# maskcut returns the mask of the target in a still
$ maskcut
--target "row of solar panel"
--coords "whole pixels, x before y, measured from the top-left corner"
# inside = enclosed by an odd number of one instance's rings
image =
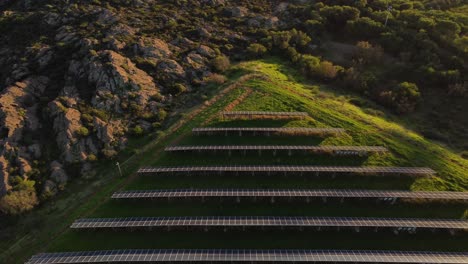
[[[33,256],[26,264],[53,264],[59,263],[63,264],[86,263],[113,263],[132,262],[136,263],[153,262],[270,262],[319,262],[342,263],[399,263],[426,264],[430,263],[439,264],[464,264],[468,263],[468,252],[461,252],[387,251],[331,250],[256,250],[202,249],[161,249],[157,250],[145,249],[139,250],[133,249],[131,250],[116,250],[98,251],[53,253],[41,254]]]
[[[257,116],[255,115],[266,116],[308,116],[308,113],[304,112],[283,112],[265,111],[225,111],[220,113],[225,116],[229,116],[234,115],[234,116],[241,115],[246,115],[253,116],[251,115]]]
[[[192,128],[192,132],[200,133],[205,132],[288,132],[292,133],[297,132],[323,133],[343,133],[346,131],[341,128],[314,128],[292,127],[289,128],[285,127],[280,128],[270,127],[271,128],[265,127],[205,127],[201,128]]]
[[[206,166],[202,167],[192,166],[179,166],[177,167],[144,167],[139,169],[138,173],[142,174],[149,173],[180,172],[256,172],[318,172],[341,173],[365,173],[380,174],[384,173],[391,174],[425,175],[431,175],[436,173],[435,171],[429,168],[419,167],[362,167],[340,166]]]
[[[457,219],[422,219],[400,218],[375,218],[353,217],[288,217],[266,216],[205,216],[201,217],[140,217],[118,218],[99,218],[77,219],[70,227],[76,229],[89,228],[93,229],[98,228],[115,228],[138,227],[148,227],[193,226],[214,227],[219,226],[226,227],[230,226],[259,227],[353,227],[411,228],[450,229],[457,229],[468,230],[468,221]]]
[[[378,146],[318,146],[296,145],[235,145],[201,145],[197,146],[195,145],[193,146],[176,146],[166,147],[164,151],[192,151],[211,150],[209,151],[218,150],[293,150],[316,151],[351,151],[374,152],[385,152],[389,151],[384,147]]]
[[[125,191],[116,192],[112,195],[112,199],[142,198],[151,198],[192,197],[326,197],[349,198],[392,198],[430,199],[453,200],[464,200],[468,201],[468,192],[438,192],[416,191],[376,190],[318,189],[240,189],[175,189],[171,190],[147,190]]]

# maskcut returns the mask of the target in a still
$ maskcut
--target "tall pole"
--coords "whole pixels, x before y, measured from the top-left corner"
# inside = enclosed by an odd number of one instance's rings
[[[116,162],[116,166],[117,166],[119,171],[120,177],[124,177],[123,176],[121,169],[120,164],[119,162]]]
[[[391,9],[392,11],[392,7],[390,4],[387,8],[387,13],[385,22],[384,27],[388,26],[387,25],[388,19],[389,17]]]

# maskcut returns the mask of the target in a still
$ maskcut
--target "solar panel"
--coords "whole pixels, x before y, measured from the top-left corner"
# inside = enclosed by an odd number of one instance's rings
[[[175,227],[179,226],[190,227],[219,227],[223,226],[228,227],[240,226],[247,227],[370,227],[393,228],[412,228],[447,229],[456,230],[454,229],[468,230],[468,221],[459,219],[424,219],[402,218],[339,217],[286,217],[264,216],[204,216],[202,217],[138,217],[116,218],[99,218],[77,219],[71,226],[72,229],[91,229],[114,228],[126,228],[137,227],[141,228],[160,227]]]
[[[80,252],[54,253],[44,253],[33,256],[26,264],[47,264],[60,263],[65,264],[84,263],[115,263],[124,261],[137,263],[152,262],[236,262],[322,262],[347,263],[401,263],[464,264],[468,263],[468,252],[436,252],[414,251],[384,251],[376,250],[372,251],[356,250],[277,250],[221,249],[162,249],[144,250],[130,249],[128,250],[115,250]],[[87,257],[85,261],[79,259],[79,257]]]
[[[230,151],[243,150],[248,151],[271,150],[275,151],[276,150],[297,150],[319,152],[333,152],[339,154],[360,154],[360,152],[385,152],[388,150],[384,147],[378,146],[311,146],[303,145],[299,146],[277,145],[276,146],[270,145],[220,145],[216,146],[214,145],[206,146],[201,145],[197,146],[174,146],[166,147],[165,150],[166,152],[187,151]]]
[[[341,189],[179,189],[171,190],[145,190],[123,191],[116,192],[112,196],[113,199],[135,199],[146,198],[199,197],[301,197],[305,198],[310,197],[326,197],[349,198],[386,198],[429,199],[452,200],[468,200],[468,192],[443,192],[421,191],[378,190],[363,190]]]
[[[430,168],[420,167],[367,167],[335,166],[295,166],[291,165],[275,166],[257,166],[204,166],[200,167],[196,166],[159,167],[143,167],[138,170],[138,174],[152,174],[176,172],[205,172],[203,173],[212,172],[307,172],[342,173],[361,173],[382,175],[383,174],[398,174],[417,175],[422,176],[435,174],[436,172]]]
[[[265,111],[225,111],[220,113],[223,115],[228,115],[226,116],[233,115],[258,115],[269,116],[267,115],[274,116],[308,116],[308,113],[304,112],[283,112]]]
[[[203,128],[193,128],[191,132],[195,135],[203,135],[222,134],[233,133],[240,136],[244,133],[248,133],[251,135],[268,135],[272,133],[276,134],[293,135],[335,135],[345,133],[345,130],[341,128],[314,128],[292,127],[229,127],[207,127]]]

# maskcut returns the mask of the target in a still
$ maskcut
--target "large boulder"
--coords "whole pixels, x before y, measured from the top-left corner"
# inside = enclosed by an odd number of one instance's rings
[[[18,141],[22,140],[23,132],[27,123],[29,122],[31,128],[38,128],[38,123],[36,119],[36,108],[34,106],[39,97],[44,91],[48,83],[48,78],[41,76],[37,77],[32,77],[5,88],[0,97],[0,128],[3,139],[1,141],[9,142],[14,145]]]

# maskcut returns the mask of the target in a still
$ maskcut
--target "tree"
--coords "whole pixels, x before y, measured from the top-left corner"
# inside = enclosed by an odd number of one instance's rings
[[[318,66],[314,68],[314,74],[318,77],[322,79],[328,80],[333,79],[336,77],[340,69],[339,67],[333,65],[331,62],[327,61],[321,61]]]
[[[361,12],[356,8],[349,6],[326,6],[320,9],[320,14],[326,18],[328,26],[332,29],[338,30],[344,27],[349,20],[354,20],[358,18]]]
[[[248,45],[247,51],[251,56],[255,58],[259,58],[263,56],[267,51],[267,48],[261,44],[255,43]]]
[[[448,38],[455,38],[461,31],[461,27],[456,23],[449,20],[440,20],[436,22],[435,31],[435,36],[440,35],[444,36]]]
[[[385,91],[380,94],[381,98],[383,102],[391,106],[399,113],[408,113],[414,111],[415,108],[420,99],[420,93],[418,88],[416,84],[407,82],[403,82],[398,84],[396,88],[390,91]]]
[[[229,58],[223,55],[219,56],[218,56],[212,60],[212,65],[215,70],[219,72],[223,72],[227,70],[230,66],[230,62]]]
[[[370,43],[366,41],[359,41],[356,45],[356,50],[354,53],[354,60],[358,62],[360,64],[368,64],[379,63],[384,55],[383,50],[380,46],[375,46],[375,47]]]
[[[289,46],[289,42],[291,38],[292,37],[290,32],[288,31],[279,31],[277,32],[272,32],[271,34],[271,38],[273,45],[274,46],[279,48],[280,49],[287,49]]]
[[[354,35],[364,38],[375,38],[379,36],[384,30],[384,26],[382,23],[375,21],[368,17],[363,17],[357,19],[353,21],[348,21],[347,24],[347,30],[353,34]]]
[[[297,47],[304,47],[308,45],[310,43],[311,39],[307,34],[299,30],[299,31],[294,28],[294,29],[291,30],[291,37],[290,44],[292,44]]]

